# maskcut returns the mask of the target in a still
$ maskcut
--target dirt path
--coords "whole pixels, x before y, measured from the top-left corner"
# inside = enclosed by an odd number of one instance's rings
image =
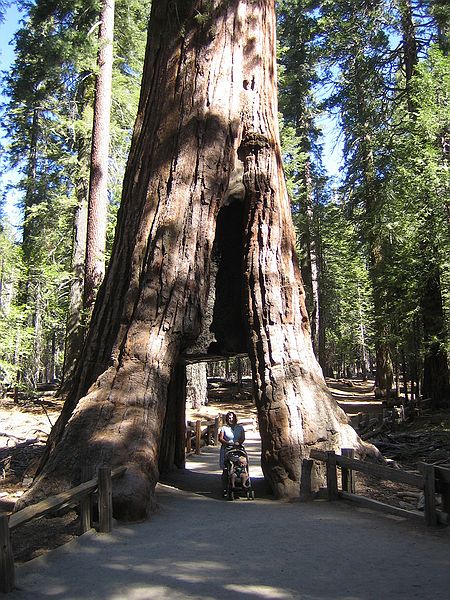
[[[15,502],[29,485],[50,428],[50,421],[55,422],[61,407],[51,396],[45,396],[39,402],[17,405],[10,399],[0,400],[0,459],[5,469],[0,484],[0,510],[11,510]],[[450,460],[450,414],[443,414],[424,417],[398,431],[387,432],[374,441],[387,456],[395,460],[404,468],[414,469],[418,460],[429,462]],[[29,560],[73,539],[78,534],[78,519],[74,510],[60,517],[34,521],[14,531],[13,542],[16,560],[20,562]],[[210,403],[197,410],[187,410],[187,419],[194,421],[199,418],[205,420],[213,419],[217,414],[233,410],[237,413],[239,419],[247,422],[246,428],[255,433],[252,424],[256,425],[256,409],[253,403],[248,379],[239,391],[236,386],[216,385],[210,391]],[[371,383],[330,380],[331,390],[336,399],[349,415],[367,411],[373,413],[380,409],[381,403],[374,399]],[[357,493],[404,508],[417,508],[417,499],[401,495],[411,491],[398,484],[382,482],[367,476],[357,475]],[[221,489],[219,472],[215,463],[212,471],[196,471],[194,475],[181,471],[173,474],[169,485],[177,485],[181,490],[200,493],[206,497],[219,498]],[[261,474],[255,481],[258,498],[269,497]],[[259,451],[252,447],[250,456],[251,470],[259,469]],[[207,450],[217,454],[217,448]]]
[[[138,600],[221,600],[232,597],[238,600],[381,600],[448,600],[450,562],[448,531],[432,532],[403,520],[356,508],[343,502],[282,503],[267,499],[228,501],[217,499],[212,492],[217,464],[217,449],[208,447],[202,454],[189,459],[187,476],[198,483],[206,475],[212,485],[194,492],[181,490],[173,484],[158,484],[159,511],[144,523],[119,525],[108,535],[89,533],[50,553],[19,567],[16,574],[19,590],[9,595],[10,600]]]

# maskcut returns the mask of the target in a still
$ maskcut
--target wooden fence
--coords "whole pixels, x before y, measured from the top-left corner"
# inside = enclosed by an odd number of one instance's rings
[[[186,456],[195,453],[197,455],[201,453],[201,446],[202,440],[206,435],[207,443],[209,438],[216,446],[218,443],[218,438],[221,421],[221,416],[219,415],[213,420],[207,421],[197,420],[194,422],[188,422],[186,429]],[[194,450],[192,447],[194,444]]]
[[[403,399],[395,398],[389,401],[385,400],[382,403],[382,409],[375,412],[366,411],[355,414],[351,416],[351,422],[362,439],[368,439],[383,429],[384,424],[388,423],[391,427],[413,419],[429,411],[431,399],[418,397],[412,400],[407,401]]]
[[[112,530],[112,480],[119,477],[127,470],[123,465],[112,470],[108,467],[102,467],[98,469],[98,475],[92,479],[81,484],[76,487],[41,501],[12,514],[0,514],[0,592],[11,592],[15,586],[14,561],[11,542],[11,531],[16,528],[34,519],[39,518],[65,508],[79,504],[80,514],[80,522],[81,534],[92,528],[92,494],[98,490],[98,505],[99,517],[98,532],[107,533]]]
[[[202,440],[206,440],[205,444],[211,443],[215,445],[218,445],[219,430],[224,421],[224,414],[220,414],[213,419],[215,420],[203,421],[205,420],[188,421],[186,428],[186,456],[193,454],[200,454],[201,452]],[[255,426],[253,417],[248,419],[240,419],[239,422],[244,428],[248,427],[254,430]]]
[[[364,506],[405,517],[416,517],[426,521],[427,526],[436,526],[440,523],[445,525],[449,524],[450,506],[450,469],[424,463],[419,463],[420,474],[413,473],[355,459],[353,449],[341,449],[341,456],[332,451],[311,450],[310,459],[304,459],[302,463],[301,499],[313,499],[311,477],[314,460],[325,463],[326,467],[327,493],[328,499],[332,501],[341,498],[352,501]],[[355,484],[353,475],[355,471],[365,473],[383,480],[393,481],[411,486],[423,491],[424,497],[424,509],[423,513],[389,505],[366,497],[360,496],[355,493]],[[441,493],[442,501],[442,511],[436,508],[436,492]],[[341,467],[341,480],[342,490],[338,489],[337,467]]]

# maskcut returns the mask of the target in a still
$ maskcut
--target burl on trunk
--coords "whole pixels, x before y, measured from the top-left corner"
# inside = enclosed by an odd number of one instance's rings
[[[144,519],[153,508],[160,450],[174,430],[170,427],[174,385],[170,386],[180,353],[193,344],[200,332],[210,293],[213,249],[219,210],[234,206],[233,230],[237,236],[241,259],[237,261],[240,295],[237,302],[245,328],[244,343],[251,359],[262,444],[262,463],[265,476],[278,497],[298,496],[301,462],[311,447],[333,448],[358,446],[360,441],[329,393],[312,351],[303,290],[295,249],[295,240],[281,162],[277,116],[275,44],[275,12],[273,0],[153,0],[140,104],[125,178],[115,240],[108,271],[96,303],[90,329],[70,395],[49,440],[45,462],[24,502],[28,503],[78,482],[82,465],[128,465],[127,474],[114,486],[114,511],[119,519]]]

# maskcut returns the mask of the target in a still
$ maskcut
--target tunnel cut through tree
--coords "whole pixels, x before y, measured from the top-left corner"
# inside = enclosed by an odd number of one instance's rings
[[[98,295],[90,328],[71,391],[50,437],[38,477],[22,503],[28,503],[78,482],[82,465],[125,464],[129,469],[114,489],[114,511],[119,519],[145,518],[154,506],[154,490],[160,468],[169,468],[174,453],[169,451],[177,442],[177,394],[179,357],[199,338],[213,286],[217,292],[215,319],[219,321],[221,284],[212,285],[217,219],[225,204],[241,203],[230,220],[241,225],[241,257],[237,274],[242,292],[241,319],[244,336],[227,336],[227,328],[216,325],[218,344],[245,344],[251,360],[262,445],[262,465],[265,476],[277,497],[298,496],[301,462],[311,448],[362,447],[347,418],[332,399],[313,354],[288,199],[282,170],[277,119],[275,44],[275,10],[273,0],[177,0],[153,0],[139,109],[123,187],[123,195],[109,268]]]

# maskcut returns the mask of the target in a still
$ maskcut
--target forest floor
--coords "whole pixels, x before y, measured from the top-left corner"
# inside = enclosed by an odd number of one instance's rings
[[[369,441],[375,444],[386,458],[402,469],[417,471],[417,463],[421,461],[434,464],[450,464],[450,411],[416,416],[414,420],[403,423],[386,423],[381,427],[368,419],[367,415],[375,416],[382,412],[382,403],[374,398],[373,383],[356,380],[328,380],[329,385],[335,398],[355,423],[361,420],[357,413],[364,415],[360,432]],[[50,392],[43,392],[32,398],[20,398],[16,404],[11,396],[0,399],[0,511],[9,512],[30,484],[51,427],[55,423],[63,404]],[[12,532],[12,540],[16,563],[25,562],[67,542],[78,535],[79,523],[77,513],[72,510],[55,517],[34,520]],[[245,381],[239,390],[236,385],[217,381],[210,382],[208,393],[209,403],[198,410],[187,410],[187,420],[210,419],[229,410],[236,412],[239,420],[256,424],[256,410],[252,397],[250,381]],[[409,509],[420,509],[421,499],[417,491],[393,482],[383,481],[361,474],[356,474],[356,493],[393,505]]]

